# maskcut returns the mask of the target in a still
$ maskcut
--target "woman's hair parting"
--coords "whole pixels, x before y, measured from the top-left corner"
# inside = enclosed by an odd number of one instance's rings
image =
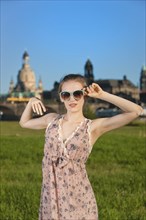
[[[84,86],[82,87],[86,87],[87,85],[87,83],[85,77],[79,74],[69,74],[65,76],[61,79],[58,90],[59,94],[61,92],[63,83],[68,81],[72,81],[72,80],[80,83]]]

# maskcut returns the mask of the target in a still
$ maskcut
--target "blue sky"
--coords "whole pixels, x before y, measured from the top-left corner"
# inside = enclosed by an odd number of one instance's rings
[[[84,66],[87,59],[90,59],[94,67],[94,73],[95,79],[122,79],[124,75],[136,85],[139,83],[140,72],[143,65],[146,65],[145,60],[145,52],[146,48],[145,41],[146,36],[145,23],[145,0],[136,1],[132,0],[128,1],[80,1],[34,1],[36,0],[28,1],[12,1],[3,0],[1,3],[1,93],[6,93],[9,87],[9,83],[12,77],[15,83],[17,82],[17,75],[22,65],[22,55],[26,49],[30,57],[30,64],[36,75],[36,81],[38,82],[40,75],[43,82],[44,89],[49,90],[53,88],[54,81],[59,81],[65,74],[72,73],[79,73],[84,74]]]

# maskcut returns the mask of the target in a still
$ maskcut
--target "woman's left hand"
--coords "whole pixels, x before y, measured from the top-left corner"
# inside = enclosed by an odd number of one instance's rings
[[[86,95],[90,97],[96,98],[100,98],[101,94],[104,92],[101,87],[97,84],[96,83],[92,83],[92,84],[87,87],[86,86],[85,93]]]

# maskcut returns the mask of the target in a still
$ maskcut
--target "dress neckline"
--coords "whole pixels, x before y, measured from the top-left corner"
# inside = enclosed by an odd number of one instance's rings
[[[76,127],[67,138],[63,140],[62,131],[62,124],[64,116],[63,114],[59,119],[59,127],[58,131],[59,135],[59,139],[62,143],[62,144],[66,145],[67,142],[71,139],[72,139],[72,138],[74,135],[79,129],[82,125],[87,119],[88,118],[84,118],[84,120],[79,123],[80,124],[76,126]]]

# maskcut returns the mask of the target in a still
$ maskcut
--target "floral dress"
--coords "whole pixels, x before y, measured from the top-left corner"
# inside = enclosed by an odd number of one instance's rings
[[[70,136],[64,143],[61,134],[61,124],[63,117],[60,115],[52,121],[48,126],[46,130],[45,138],[44,155],[42,163],[42,167],[43,181],[42,186],[40,206],[39,213],[39,220],[98,220],[98,214],[96,200],[90,183],[86,172],[85,163],[87,160],[92,148],[90,145],[90,135],[89,131],[91,122],[91,120],[85,118]]]

